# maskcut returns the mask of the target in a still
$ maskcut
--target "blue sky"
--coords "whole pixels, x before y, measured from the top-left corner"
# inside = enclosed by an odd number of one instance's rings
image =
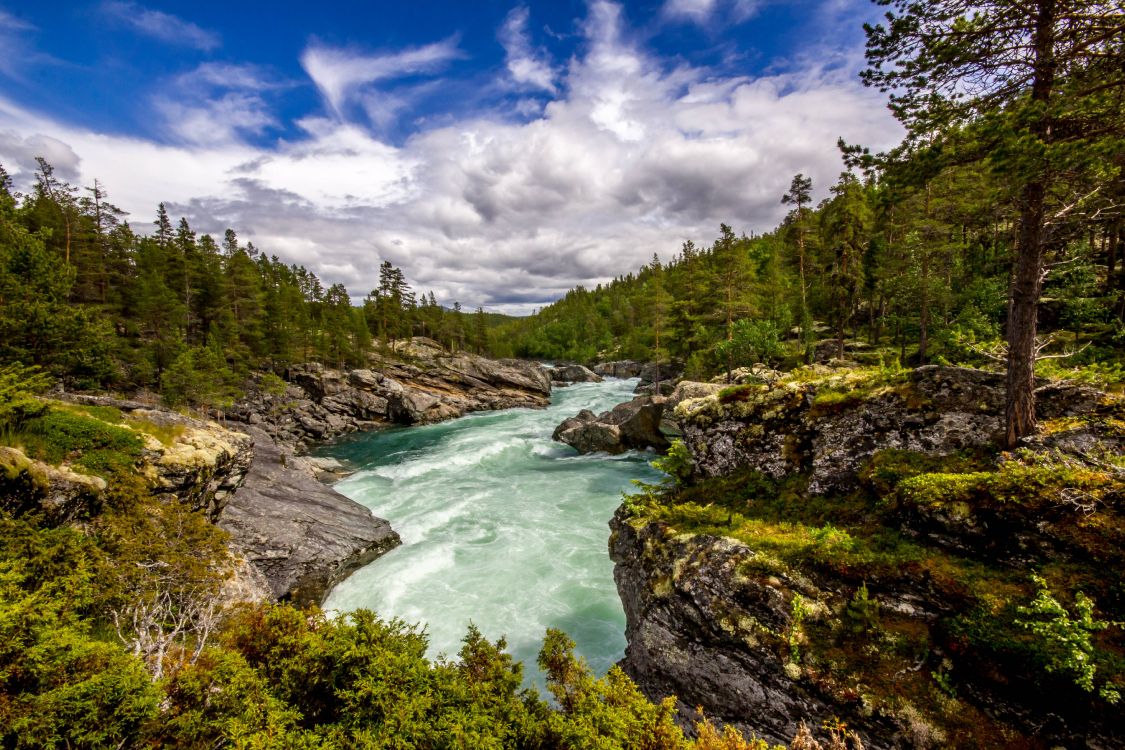
[[[199,230],[220,233],[228,225],[263,249],[346,284],[357,299],[372,287],[382,258],[402,266],[414,284],[445,301],[523,313],[580,283],[591,285],[646,263],[654,251],[668,259],[686,238],[709,245],[722,221],[744,232],[769,230],[783,214],[778,199],[794,172],[811,174],[821,195],[841,169],[834,145],[838,136],[882,148],[900,135],[880,96],[859,86],[855,74],[862,64],[862,22],[877,17],[876,7],[858,0],[658,0],[618,4],[605,0],[298,3],[0,2],[0,162],[22,183],[41,154],[77,186],[100,181],[137,227],[147,229],[160,199]]]

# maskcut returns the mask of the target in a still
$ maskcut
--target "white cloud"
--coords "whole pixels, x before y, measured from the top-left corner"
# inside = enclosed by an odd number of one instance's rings
[[[106,15],[131,27],[137,32],[167,43],[201,50],[208,53],[221,46],[221,37],[215,32],[202,28],[194,23],[164,12],[146,8],[136,3],[117,0],[109,0],[101,6]]]
[[[663,7],[664,15],[675,18],[685,18],[697,22],[703,21],[710,17],[717,4],[716,0],[666,0]]]
[[[334,112],[341,116],[344,101],[352,93],[366,85],[410,75],[432,73],[439,70],[452,60],[463,57],[455,37],[440,42],[386,54],[362,54],[352,50],[316,45],[308,47],[301,56],[301,64],[317,86]]]
[[[526,6],[520,6],[513,9],[507,16],[498,36],[505,50],[507,69],[513,81],[519,84],[524,84],[553,93],[558,93],[555,81],[556,73],[544,52],[533,48],[527,29],[530,13]]]
[[[709,245],[723,221],[739,231],[771,230],[785,213],[779,199],[797,171],[811,176],[819,198],[841,170],[836,137],[885,149],[901,135],[878,94],[861,86],[849,72],[852,56],[811,55],[768,77],[723,76],[710,69],[669,65],[630,40],[618,6],[595,1],[583,26],[584,47],[555,78],[559,92],[540,112],[524,104],[530,122],[513,122],[503,114],[482,114],[418,133],[399,146],[389,144],[337,113],[298,121],[304,136],[269,147],[248,146],[236,137],[166,146],[59,125],[0,100],[0,162],[22,169],[37,137],[64,157],[86,185],[98,176],[116,203],[136,214],[135,224],[146,228],[160,199],[200,231],[219,233],[229,225],[265,251],[308,266],[330,283],[344,282],[357,300],[376,284],[380,260],[399,265],[416,288],[434,291],[440,301],[522,313],[560,296],[577,283],[592,286],[646,263],[655,251],[667,260],[686,238]],[[386,92],[368,84],[450,59],[457,47],[448,43],[378,56],[315,53],[307,67],[327,98],[354,99],[359,107],[395,106]],[[213,68],[196,69],[197,79],[245,80],[249,91],[254,71],[219,76]]]
[[[268,128],[279,125],[262,94],[289,87],[293,84],[278,80],[258,66],[206,62],[177,77],[167,85],[169,91],[154,97],[153,106],[163,117],[170,132],[184,142],[199,145],[216,145],[235,142],[247,135],[259,135]]]
[[[704,26],[714,23],[718,18],[726,18],[736,23],[741,23],[757,13],[760,8],[767,0],[665,0],[660,12],[664,17],[672,21],[693,23]]]

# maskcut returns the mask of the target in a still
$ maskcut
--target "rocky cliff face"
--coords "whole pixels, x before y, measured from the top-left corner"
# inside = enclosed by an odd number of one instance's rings
[[[263,595],[317,604],[329,588],[353,570],[399,544],[398,537],[386,521],[372,516],[369,510],[315,480],[316,467],[278,446],[266,432],[252,426],[236,429],[130,401],[98,396],[68,395],[67,401],[89,407],[107,407],[123,417],[112,427],[131,431],[144,441],[135,465],[138,473],[146,479],[153,494],[167,502],[187,503],[231,533],[230,548],[241,558],[229,596],[255,598]],[[0,447],[0,468],[5,470],[5,485],[16,512],[42,511],[52,523],[70,523],[95,512],[107,481],[67,465],[53,466],[32,460],[15,448]]]
[[[820,602],[819,590],[806,578],[776,574],[762,578],[745,574],[744,567],[757,553],[734,539],[706,534],[680,534],[667,524],[638,522],[622,509],[613,520],[610,553],[615,565],[614,577],[627,615],[625,670],[653,699],[675,694],[682,715],[697,707],[737,728],[747,737],[756,736],[784,746],[796,735],[802,722],[817,727],[843,714],[834,700],[800,681],[800,672],[786,671],[784,657],[779,658],[776,641],[793,628],[793,600],[796,595]],[[861,733],[868,748],[892,746],[872,739],[871,733],[849,715],[850,730]]]
[[[406,360],[373,359],[371,368],[341,371],[314,364],[293,368],[288,383],[273,391],[260,385],[231,411],[232,418],[260,427],[282,445],[298,451],[341,434],[391,424],[421,424],[442,421],[476,411],[521,407],[542,407],[548,405],[552,382],[548,370],[537,363],[515,360],[491,360],[467,353],[447,354],[417,338],[401,351]]]
[[[1002,428],[1004,402],[1003,375],[965,368],[930,366],[887,376],[874,371],[843,372],[815,369],[804,376],[767,383],[738,385],[707,397],[682,400],[675,409],[674,420],[681,425],[683,440],[693,455],[698,476],[715,478],[750,466],[775,478],[807,472],[810,476],[809,491],[816,494],[853,489],[859,468],[878,451],[892,449],[941,454],[993,445]],[[1046,419],[1091,412],[1101,396],[1091,388],[1044,386],[1039,395],[1040,418]]]
[[[274,597],[304,604],[318,604],[332,587],[352,572],[377,558],[400,543],[398,535],[385,520],[373,516],[369,510],[313,478],[311,468],[304,466],[302,457],[287,457],[271,437],[259,428],[251,427],[247,430],[254,441],[253,461],[241,487],[231,495],[219,519],[219,525],[231,534],[232,547],[264,575]]]
[[[1031,631],[1035,622],[1074,629],[1076,591],[1097,603],[1093,618],[1105,622],[1125,620],[1120,586],[1103,575],[1125,564],[1125,473],[1119,464],[1125,445],[1125,405],[1087,388],[1045,383],[1038,393],[1044,433],[1015,454],[1000,453],[989,442],[999,429],[1003,403],[1001,378],[979,371],[930,367],[907,373],[811,371],[718,389],[681,383],[674,412],[693,460],[694,478],[688,486],[631,499],[614,516],[610,546],[617,585],[626,611],[628,647],[622,665],[651,698],[678,695],[683,711],[695,708],[778,743],[792,737],[799,723],[843,722],[871,748],[1008,747],[1116,747],[1125,732],[1125,718],[1109,701],[1125,684],[1125,632],[1113,627],[1087,629],[1090,647],[1075,659],[1097,666],[1088,688],[1080,685],[1073,670],[1060,665],[1060,641]],[[1034,610],[1036,596],[1060,603],[1052,616]]]

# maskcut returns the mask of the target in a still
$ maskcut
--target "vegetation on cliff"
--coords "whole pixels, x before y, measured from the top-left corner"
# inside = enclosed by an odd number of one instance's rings
[[[658,464],[671,476],[663,486],[647,486],[626,501],[624,521],[662,541],[646,542],[645,555],[672,554],[673,579],[661,595],[673,597],[672,586],[699,587],[701,561],[713,539],[738,540],[732,577],[714,585],[728,590],[723,617],[732,639],[766,648],[771,658],[755,662],[824,699],[846,718],[885,738],[894,733],[917,746],[991,747],[1121,731],[1116,707],[1125,688],[1125,600],[1117,577],[1105,573],[1125,565],[1125,464],[1119,449],[1125,438],[1125,414],[1120,397],[1106,397],[1090,413],[1044,420],[1042,441],[1010,453],[982,442],[951,453],[877,447],[858,467],[853,481],[815,487],[816,461],[797,455],[782,471],[765,454],[716,475],[702,474],[694,453],[678,442]],[[681,421],[717,429],[733,420],[745,421],[745,431],[726,439],[754,441],[762,420],[792,420],[799,432],[811,423],[847,422],[848,414],[871,414],[891,403],[908,414],[956,408],[927,402],[901,374],[830,373],[815,377],[797,372],[770,386],[741,385],[681,406]],[[799,387],[805,411],[790,409],[768,395],[793,393]],[[757,584],[781,598],[768,605],[755,601]],[[659,578],[666,566],[654,558],[644,568]],[[998,426],[1003,400],[997,401],[991,408]],[[812,451],[811,447],[779,446],[776,451]],[[1028,723],[1024,711],[1044,719]],[[867,440],[858,432],[842,440]]]

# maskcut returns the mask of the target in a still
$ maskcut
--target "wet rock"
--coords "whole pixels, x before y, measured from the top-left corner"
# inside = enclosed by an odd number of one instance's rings
[[[385,520],[374,517],[369,510],[290,466],[281,448],[261,429],[251,426],[248,430],[254,441],[253,462],[242,486],[230,498],[219,519],[219,525],[230,533],[232,548],[263,574],[274,597],[301,603],[319,603],[330,588],[354,571],[398,545],[399,537]]]
[[[611,410],[598,415],[586,410],[560,424],[553,433],[553,439],[570,445],[582,453],[602,451],[613,453],[651,448],[663,450],[670,444],[660,427],[664,411],[664,399],[644,396],[618,405]]]
[[[592,370],[601,377],[610,377],[626,379],[640,376],[643,367],[643,363],[632,360],[621,360],[596,364]]]
[[[564,384],[592,382],[602,382],[603,378],[589,369],[581,365],[574,364],[555,367],[550,370],[550,375],[553,383]]]

